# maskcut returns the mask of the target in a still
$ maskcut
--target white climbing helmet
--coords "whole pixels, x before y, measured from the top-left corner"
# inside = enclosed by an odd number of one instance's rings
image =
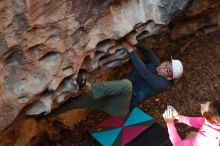
[[[176,60],[172,58],[172,57],[171,55],[171,59],[172,67],[173,79],[177,79],[181,77],[183,73],[183,66],[180,60]]]

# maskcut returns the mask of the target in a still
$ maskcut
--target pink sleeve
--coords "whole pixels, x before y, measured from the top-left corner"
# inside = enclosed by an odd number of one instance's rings
[[[178,122],[183,123],[196,128],[200,128],[204,123],[205,122],[205,118],[203,117],[192,117],[182,116],[182,114],[179,118]]]
[[[178,133],[177,132],[176,128],[173,121],[171,122],[167,122],[167,126],[169,135],[169,137],[171,141],[174,146],[177,145],[178,145],[178,144],[181,140],[181,139]]]

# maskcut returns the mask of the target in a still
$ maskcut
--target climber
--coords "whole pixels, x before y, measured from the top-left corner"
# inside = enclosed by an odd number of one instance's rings
[[[134,68],[134,72],[125,77],[132,82],[132,86],[133,88],[132,92],[132,96],[130,104],[130,109],[131,109],[143,102],[146,99],[153,96],[158,94],[166,90],[170,87],[173,80],[179,79],[182,76],[183,72],[183,67],[182,63],[178,60],[172,59],[172,56],[170,60],[160,63],[159,59],[158,58],[153,52],[150,48],[146,47],[146,44],[142,41],[137,42],[135,33],[132,33],[126,37],[127,41],[122,43],[122,46],[128,51],[128,55],[131,61]],[[141,53],[144,57],[144,61],[141,60],[135,50],[138,48],[139,49]]]
[[[56,115],[67,111],[74,108],[80,108],[99,109],[108,113],[115,116],[120,116],[124,117],[130,109],[130,110],[137,106],[146,99],[155,95],[162,92],[170,87],[172,81],[181,77],[183,72],[183,68],[182,64],[179,60],[175,60],[171,58],[171,60],[161,63],[154,53],[148,48],[145,45],[142,41],[137,42],[135,33],[131,33],[121,45],[128,51],[128,55],[134,67],[134,71],[126,77],[126,79],[114,81],[109,81],[91,84],[86,82],[84,73],[82,71],[77,74],[79,75],[76,80],[80,88],[87,92],[78,97],[69,100],[63,105],[49,115]],[[144,56],[145,60],[143,63],[136,53],[136,48],[138,48]]]
[[[179,114],[176,110],[176,109],[171,106],[168,106],[163,115],[165,121],[166,121],[168,129],[169,136],[173,146],[219,146],[220,142],[220,100],[217,101],[209,102],[204,103],[206,104],[201,104],[201,111],[202,117],[187,117]],[[174,122],[175,118],[178,122],[183,123],[196,128],[200,130],[196,133],[190,138],[183,140],[182,140],[177,132]]]

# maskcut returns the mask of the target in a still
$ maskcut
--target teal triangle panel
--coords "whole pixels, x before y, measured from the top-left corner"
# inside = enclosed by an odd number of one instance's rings
[[[138,108],[134,108],[128,117],[124,125],[125,126],[129,126],[135,124],[136,124],[147,121],[154,119],[152,117],[145,113],[141,110]]]
[[[92,136],[94,138],[103,146],[112,146],[114,142],[120,133],[122,129],[123,128],[116,128],[116,129],[105,131],[100,132],[96,133],[93,133]]]

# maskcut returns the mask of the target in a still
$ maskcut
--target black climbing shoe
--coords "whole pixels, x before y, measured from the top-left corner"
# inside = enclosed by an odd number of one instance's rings
[[[78,83],[79,88],[84,88],[82,87],[86,86],[86,82],[87,84],[86,79],[86,71],[82,70],[80,70],[76,79],[77,85]]]

